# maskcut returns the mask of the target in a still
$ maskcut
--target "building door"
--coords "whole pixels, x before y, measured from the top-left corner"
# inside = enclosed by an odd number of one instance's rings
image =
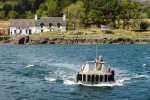
[[[32,33],[32,30],[30,28],[29,30],[29,35],[33,34]]]

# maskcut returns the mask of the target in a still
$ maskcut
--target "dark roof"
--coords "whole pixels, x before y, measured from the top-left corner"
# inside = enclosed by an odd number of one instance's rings
[[[50,23],[54,25],[54,26],[58,26],[57,25],[59,22],[62,26],[66,26],[66,20],[63,20],[63,17],[44,17],[37,20],[33,19],[11,19],[10,22],[10,27],[29,27],[36,26],[40,26],[42,22],[44,25],[45,26],[49,26]]]
[[[33,19],[11,19],[10,22],[10,27],[28,27],[35,26],[35,20]]]
[[[62,19],[64,18],[60,17],[46,17],[44,18],[38,19],[36,22],[36,26],[40,26],[41,22],[42,23],[46,26],[49,26],[50,22],[51,23],[55,26],[57,26],[58,22],[59,23],[64,26],[66,26],[66,21]]]

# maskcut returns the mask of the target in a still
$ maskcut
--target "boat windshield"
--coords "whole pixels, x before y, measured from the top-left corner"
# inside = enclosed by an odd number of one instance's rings
[[[94,61],[90,61],[85,64],[89,66],[89,70],[94,70],[95,68],[96,62]]]

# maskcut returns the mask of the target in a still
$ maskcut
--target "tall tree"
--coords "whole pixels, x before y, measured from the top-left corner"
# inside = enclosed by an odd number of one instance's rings
[[[68,26],[69,29],[77,29],[83,27],[83,23],[84,25],[83,20],[85,18],[85,14],[84,3],[80,1],[75,2],[77,3],[71,5],[64,10],[64,12],[67,16]]]

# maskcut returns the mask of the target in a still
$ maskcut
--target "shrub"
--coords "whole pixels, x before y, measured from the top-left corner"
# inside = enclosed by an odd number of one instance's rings
[[[140,23],[140,30],[145,31],[147,30],[150,24],[148,22],[144,22],[144,21]]]

